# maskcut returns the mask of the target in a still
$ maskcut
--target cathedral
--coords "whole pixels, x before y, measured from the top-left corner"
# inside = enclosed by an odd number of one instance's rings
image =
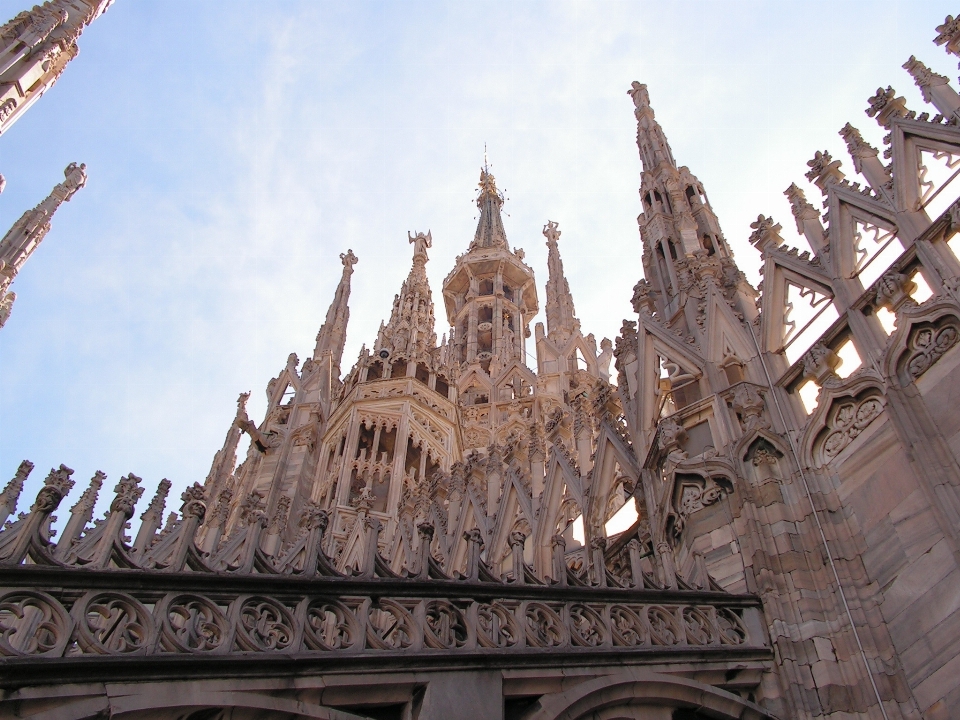
[[[870,96],[866,113],[885,130],[885,148],[875,148],[849,123],[839,130],[862,184],[845,179],[841,160],[817,151],[805,172],[822,196],[809,199],[796,184],[784,191],[809,252],[787,246],[774,219],[758,215],[750,240],[762,258],[762,284],[753,288],[737,265],[701,181],[675,158],[644,83],[628,89],[642,169],[637,209],[643,270],[618,337],[598,339],[580,324],[564,269],[561,224],[545,218],[546,280],[542,290],[522,250],[511,246],[502,221],[503,195],[487,165],[479,173],[477,226],[434,297],[426,273],[432,233],[408,233],[410,269],[379,329],[353,361],[344,358],[352,277],[364,260],[343,247],[341,278],[308,358],[292,355],[266,386],[266,415],[250,418],[244,393],[206,478],[172,499],[168,480],[150,489],[133,473],[119,479],[106,515],[93,517],[104,474],[80,483],[67,466],[51,469],[33,503],[18,497],[34,465],[25,459],[0,498],[0,712],[1,717],[41,719],[261,720],[286,719],[508,720],[881,719],[949,720],[960,716],[960,427],[954,392],[960,372],[960,183],[960,97],[948,80],[912,56],[903,66],[929,106],[918,114],[890,86]],[[51,85],[73,57],[81,30],[105,11],[111,0],[50,0],[0,27],[0,133]],[[49,231],[53,213],[87,181],[83,165],[71,164],[49,197],[22,217],[0,241],[1,326],[12,310],[12,279]],[[935,44],[960,57],[960,21],[948,16],[936,30]],[[52,513],[67,500],[70,515],[58,537],[51,531]]]

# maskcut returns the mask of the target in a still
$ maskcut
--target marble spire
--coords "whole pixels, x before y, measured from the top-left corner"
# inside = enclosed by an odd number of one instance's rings
[[[504,202],[503,194],[498,190],[494,176],[486,165],[481,170],[478,196],[476,202],[480,211],[480,215],[474,239],[470,245],[470,249],[481,248],[508,248],[507,240],[501,217],[501,209]]]
[[[376,349],[385,348],[398,355],[412,359],[431,353],[437,346],[433,300],[425,268],[429,258],[426,250],[432,246],[432,236],[429,230],[426,234],[419,232],[412,236],[408,231],[408,242],[414,245],[413,263],[410,271],[403,283],[399,294],[395,296],[390,320],[379,332]]]
[[[650,104],[649,94],[646,85],[634,81],[631,88],[628,92],[635,105],[635,115],[638,124],[637,133],[637,143],[645,171],[652,172],[664,163],[676,168],[676,163],[665,134],[657,120]]]
[[[558,240],[561,234],[556,222],[548,221],[543,230],[548,250],[548,279],[546,285],[546,297],[545,310],[547,321],[548,334],[553,337],[569,338],[580,329],[580,322],[575,315],[574,303],[564,271],[558,247]]]
[[[350,313],[348,304],[351,287],[351,279],[354,265],[359,261],[351,249],[339,256],[343,265],[342,275],[336,290],[334,298],[328,309],[325,320],[318,333],[313,357],[315,361],[319,361],[324,354],[328,353],[332,355],[333,374],[339,378],[341,361],[346,338],[347,327]]]
[[[658,308],[662,310],[698,276],[706,261],[711,273],[729,272],[731,278],[739,274],[714,213],[701,183],[686,166],[678,166],[664,132],[655,117],[646,85],[634,81],[628,92],[635,106],[634,114],[637,121],[637,144],[643,168],[640,192],[644,212],[637,218],[644,248],[642,258],[645,278],[642,289],[646,297],[655,297]]]
[[[65,180],[54,187],[49,196],[34,208],[24,213],[0,241],[0,328],[4,325],[11,313],[16,294],[8,289],[22,267],[39,245],[50,230],[52,217],[62,203],[70,200],[77,191],[86,184],[85,164],[70,163],[64,171]]]

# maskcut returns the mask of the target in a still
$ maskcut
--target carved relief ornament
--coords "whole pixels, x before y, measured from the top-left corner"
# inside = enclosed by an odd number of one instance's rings
[[[911,353],[905,363],[905,369],[910,378],[916,380],[934,364],[951,348],[956,345],[960,336],[960,329],[952,323],[947,323],[937,327],[923,327],[915,329],[911,334],[908,346]]]
[[[674,496],[674,511],[671,515],[672,523],[672,532],[675,537],[679,537],[686,525],[688,518],[693,514],[707,507],[716,503],[732,491],[732,483],[724,477],[716,476],[677,475]]]
[[[838,402],[831,410],[824,434],[825,438],[821,444],[819,453],[821,462],[826,463],[835,458],[880,415],[884,407],[884,400],[879,396],[874,395],[860,401],[850,400]]]

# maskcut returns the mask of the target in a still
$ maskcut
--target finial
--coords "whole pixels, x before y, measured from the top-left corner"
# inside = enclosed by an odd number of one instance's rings
[[[496,185],[495,177],[489,170],[485,160],[484,168],[481,169],[480,180],[478,187],[480,192],[477,199],[478,207],[486,196],[491,196],[497,200],[502,206],[503,198]]]
[[[876,119],[879,124],[885,128],[889,129],[893,119],[906,116],[907,112],[905,98],[897,97],[894,89],[889,85],[886,89],[878,88],[876,94],[868,99],[869,107],[865,112],[870,117]]]
[[[238,416],[246,414],[245,410],[247,402],[250,396],[250,391],[247,391],[240,394],[237,401],[238,411]]]
[[[807,162],[807,166],[811,168],[804,176],[809,180],[815,183],[822,192],[826,193],[826,187],[831,184],[836,184],[843,180],[845,174],[838,169],[841,165],[841,161],[834,161],[828,151],[816,151],[813,159]]]
[[[934,102],[934,95],[930,88],[943,85],[948,84],[949,80],[946,76],[934,72],[922,62],[917,60],[915,56],[911,56],[902,66],[914,79],[915,83],[920,90],[924,101],[929,103]]]
[[[488,157],[487,148],[487,144],[485,141],[484,146],[484,172],[487,173],[489,172]]]
[[[934,40],[935,45],[946,45],[945,50],[949,53],[956,55],[960,54],[960,15],[956,19],[952,16],[948,15],[942,24],[936,27],[938,34]]]
[[[759,214],[757,220],[749,226],[753,231],[748,240],[763,254],[768,247],[778,247],[784,242],[778,233],[783,227],[771,218]]]

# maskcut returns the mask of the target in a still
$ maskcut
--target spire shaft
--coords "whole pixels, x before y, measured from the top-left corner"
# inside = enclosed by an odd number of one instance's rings
[[[561,234],[556,222],[548,221],[543,230],[543,235],[547,238],[548,258],[548,280],[546,284],[546,297],[545,310],[547,321],[548,334],[552,336],[561,336],[565,339],[574,334],[580,327],[580,322],[575,315],[574,303],[564,271],[558,247],[558,240]]]
[[[715,273],[728,273],[732,278],[738,272],[702,185],[686,166],[678,167],[664,132],[655,118],[646,85],[634,81],[628,93],[634,102],[637,122],[637,143],[643,167],[640,193],[644,211],[638,218],[643,247],[643,266],[647,283],[643,288],[644,298],[656,298],[655,305],[662,310],[677,296],[689,288],[698,276],[706,258]]]
[[[644,168],[648,172],[655,172],[658,167],[665,164],[673,168],[677,167],[670,147],[664,132],[655,118],[655,114],[650,104],[647,86],[635,81],[628,93],[632,98],[635,105],[635,116],[638,123],[637,142]]]
[[[501,217],[501,210],[504,200],[502,193],[498,190],[493,174],[489,172],[485,161],[485,166],[481,171],[478,196],[476,201],[480,212],[476,233],[469,249],[480,248],[508,248],[507,240]]]
[[[349,300],[353,267],[359,261],[351,249],[340,256],[343,267],[343,272],[332,302],[327,312],[326,318],[317,335],[314,360],[318,362],[323,354],[327,353],[332,354],[334,373],[339,377],[343,350],[345,345],[347,327],[349,319]]]
[[[8,289],[22,267],[42,241],[50,229],[53,215],[63,202],[69,201],[77,191],[85,185],[86,180],[85,165],[72,163],[64,170],[65,180],[55,186],[48,197],[34,208],[24,213],[0,241],[0,328],[9,317],[16,294]]]
[[[414,245],[413,265],[401,287],[401,291],[395,298],[389,322],[380,330],[377,346],[408,358],[421,357],[433,351],[436,347],[434,307],[425,268],[429,258],[426,250],[432,246],[432,236],[429,230],[426,234],[419,232],[414,235],[408,234],[408,241]]]

